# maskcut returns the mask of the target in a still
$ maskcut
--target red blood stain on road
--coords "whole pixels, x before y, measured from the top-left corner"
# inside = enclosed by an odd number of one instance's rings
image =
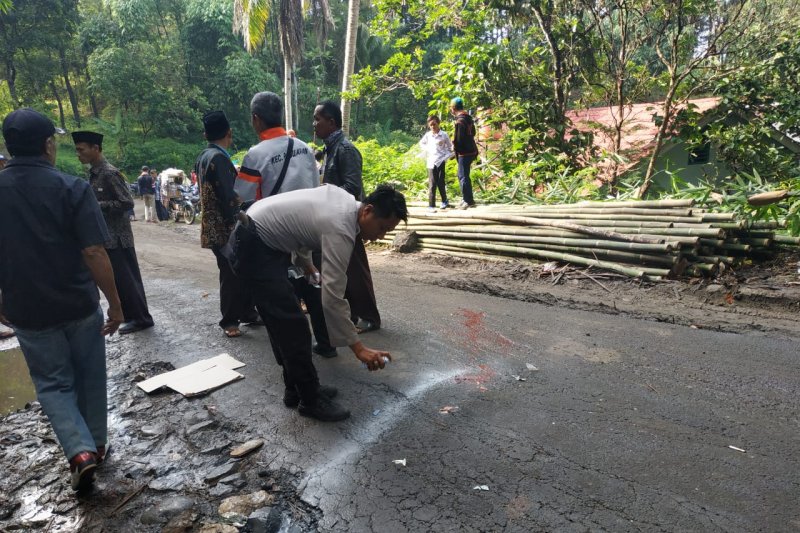
[[[461,308],[460,312],[464,318],[463,324],[465,328],[466,340],[474,347],[479,344],[491,344],[498,348],[509,348],[514,344],[511,340],[497,332],[487,328],[484,322],[485,313]]]

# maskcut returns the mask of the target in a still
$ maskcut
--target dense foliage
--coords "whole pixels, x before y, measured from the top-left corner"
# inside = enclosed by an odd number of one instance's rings
[[[486,202],[571,201],[582,198],[629,197],[664,194],[653,183],[652,160],[623,175],[628,162],[619,148],[627,105],[639,102],[657,102],[653,120],[659,127],[654,156],[670,135],[682,135],[693,144],[713,143],[734,175],[726,181],[703,184],[720,194],[755,175],[775,186],[795,184],[800,172],[797,154],[788,149],[800,141],[800,23],[797,0],[665,0],[657,3],[646,0],[375,0],[362,8],[356,60],[357,79],[348,97],[354,99],[351,136],[361,141],[367,185],[384,180],[400,183],[416,198],[424,198],[426,174],[416,146],[430,112],[443,116],[443,129],[452,131],[447,109],[451,96],[461,96],[476,117],[480,132],[482,156],[472,171],[478,198]],[[24,104],[46,111],[68,129],[93,128],[107,134],[106,151],[109,158],[133,175],[141,164],[188,167],[202,144],[200,117],[208,109],[223,108],[233,122],[236,152],[257,141],[249,125],[248,101],[260,89],[282,93],[285,65],[274,1],[259,0],[263,17],[249,20],[264,38],[248,53],[242,36],[233,31],[235,0],[7,0],[0,3],[0,115]],[[319,98],[339,99],[347,0],[329,3],[334,27],[318,41],[320,2],[304,2],[301,22],[305,45],[294,60],[293,125],[303,139],[312,140],[311,113]],[[614,139],[614,149],[593,150],[591,133],[576,131],[568,116],[571,109],[602,105],[615,111],[615,122],[604,133]],[[718,96],[721,102],[713,113],[697,116],[681,104],[697,96]],[[58,162],[63,168],[77,168],[67,141]],[[614,169],[610,178],[597,171],[601,162]],[[447,169],[455,196],[455,168]],[[675,184],[680,184],[680,169],[672,169]]]

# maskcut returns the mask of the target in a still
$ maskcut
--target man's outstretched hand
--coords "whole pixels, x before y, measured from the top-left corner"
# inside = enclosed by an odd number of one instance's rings
[[[373,371],[383,369],[386,363],[383,358],[387,358],[390,362],[392,359],[390,353],[386,351],[372,349],[364,346],[360,341],[350,346],[357,358],[367,366],[368,370]]]

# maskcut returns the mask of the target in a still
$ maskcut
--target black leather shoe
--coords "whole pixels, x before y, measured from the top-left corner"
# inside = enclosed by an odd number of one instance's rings
[[[332,347],[324,348],[319,345],[320,344],[315,343],[312,348],[313,353],[325,358],[332,358],[338,355],[336,348]]]
[[[305,403],[301,401],[298,407],[298,411],[301,415],[313,418],[320,421],[327,422],[332,422],[344,420],[350,416],[350,412],[331,399],[324,395],[318,395],[315,403],[311,405]]]
[[[300,402],[300,396],[296,389],[292,388],[286,388],[284,394],[283,401],[285,406],[292,408],[297,407]],[[332,386],[320,385],[318,390],[318,394],[323,395],[330,399],[334,397],[338,394],[338,389]]]
[[[143,323],[135,321],[129,321],[131,322],[126,322],[121,325],[118,330],[118,333],[122,335],[136,332],[150,328],[154,326],[153,322],[149,323]]]

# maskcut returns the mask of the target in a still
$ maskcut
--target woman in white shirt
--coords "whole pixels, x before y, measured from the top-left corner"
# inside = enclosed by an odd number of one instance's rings
[[[429,195],[429,210],[435,210],[435,204],[436,189],[438,188],[442,201],[441,205],[442,209],[449,207],[447,199],[445,177],[445,167],[447,160],[454,156],[453,148],[448,134],[440,129],[440,120],[438,116],[431,115],[427,122],[430,129],[423,137],[419,143],[427,154],[426,163],[428,171]]]

